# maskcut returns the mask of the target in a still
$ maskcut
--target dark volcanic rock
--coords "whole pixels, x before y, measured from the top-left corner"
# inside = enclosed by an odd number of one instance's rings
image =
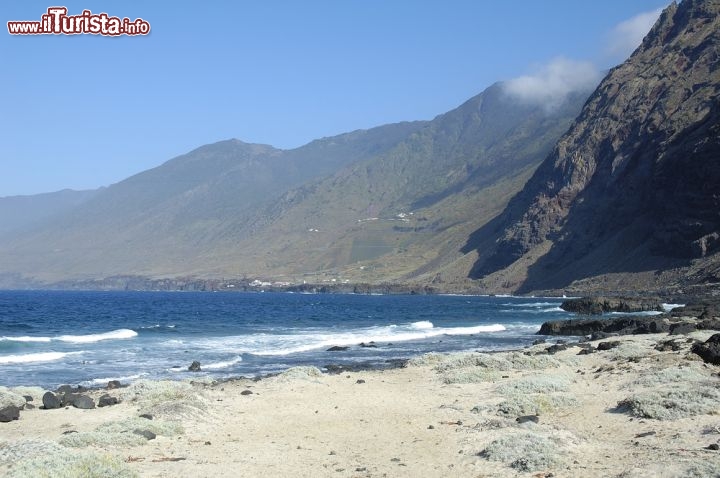
[[[148,440],[152,440],[156,438],[156,434],[153,432],[149,430],[143,429],[137,429],[133,431],[134,434],[142,436]]]
[[[95,409],[95,404],[94,400],[90,397],[86,395],[78,395],[74,397],[71,403],[72,406],[79,409]]]
[[[701,357],[704,362],[716,365],[720,365],[720,333],[712,335],[706,342],[699,344],[692,345],[691,351]]]
[[[73,404],[74,400],[81,396],[77,393],[66,393],[61,395],[59,393],[58,398],[60,399],[62,407],[63,406],[68,406]]]
[[[56,393],[59,395],[63,395],[74,392],[75,391],[72,386],[68,385],[61,385],[56,389]]]
[[[193,361],[189,367],[188,368],[189,371],[192,372],[200,372],[201,370],[201,365],[199,361]]]
[[[670,4],[629,59],[610,71],[584,105],[583,110],[528,182],[495,220],[472,235],[473,243],[486,246],[471,274],[478,278],[495,273],[493,281],[506,280],[518,292],[566,287],[574,282],[602,276],[598,284],[630,288],[647,284],[672,284],[679,279],[689,284],[708,284],[717,273],[717,254],[720,250],[720,186],[720,104],[717,100],[720,80],[719,2],[702,0],[685,0]],[[647,271],[659,271],[651,280],[642,276]],[[661,271],[673,271],[663,277]]]
[[[619,346],[621,342],[619,341],[605,341],[607,342],[602,342],[597,345],[597,350],[600,351],[605,351],[610,350]]]
[[[678,351],[682,349],[681,343],[676,339],[672,340],[668,340],[659,342],[654,348],[655,350],[663,352],[672,351]]]
[[[48,391],[43,395],[42,399],[43,405],[45,409],[56,409],[62,407],[62,403],[60,399],[52,392]]]
[[[109,394],[105,394],[98,398],[98,407],[103,407],[115,405],[119,403],[119,401],[117,397],[111,396]]]
[[[241,393],[241,395],[251,395],[254,393],[250,390],[243,390]]]
[[[535,423],[539,423],[539,417],[536,415],[528,415],[524,416],[521,416],[516,418],[516,422],[520,424],[530,422]]]
[[[565,300],[560,307],[565,311],[586,315],[598,315],[610,312],[632,312],[655,311],[663,311],[661,299],[614,298],[602,297],[588,297],[584,298]]]
[[[548,354],[552,355],[560,351],[562,351],[568,349],[568,345],[564,344],[556,343],[546,348],[545,351]]]
[[[377,348],[377,345],[372,341],[368,343],[362,342],[359,345],[359,346],[365,348]]]
[[[544,335],[592,336],[593,340],[604,338],[613,334],[623,335],[632,334],[643,334],[668,332],[670,327],[669,321],[660,317],[636,316],[626,316],[606,319],[574,319],[544,322],[537,334]]]
[[[109,381],[106,388],[109,390],[120,388],[122,387],[122,385],[120,381],[116,380],[112,380],[110,381]]]
[[[333,352],[338,351],[343,351],[348,350],[349,347],[345,346],[333,346],[329,348],[325,351]]]
[[[19,419],[20,412],[20,408],[12,405],[7,406],[7,407],[0,409],[0,422],[8,422]]]

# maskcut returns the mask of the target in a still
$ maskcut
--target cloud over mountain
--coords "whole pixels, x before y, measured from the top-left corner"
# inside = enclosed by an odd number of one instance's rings
[[[504,82],[503,86],[505,93],[518,100],[525,102],[544,105],[547,109],[552,109],[560,105],[571,92],[592,90],[601,81],[601,74],[591,62],[574,60],[558,57],[537,69],[534,74],[523,76]]]
[[[620,60],[623,61],[639,46],[643,38],[647,34],[662,12],[663,7],[651,11],[641,13],[616,25],[611,31],[608,36],[608,44],[606,49],[607,54]]]

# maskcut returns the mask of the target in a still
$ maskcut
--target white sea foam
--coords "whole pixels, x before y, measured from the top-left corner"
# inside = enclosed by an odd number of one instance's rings
[[[400,342],[438,337],[447,335],[456,336],[506,331],[506,327],[500,324],[482,325],[459,327],[435,327],[428,321],[421,321],[410,324],[402,325],[379,326],[336,333],[328,333],[307,331],[295,334],[259,334],[201,340],[195,344],[207,349],[218,350],[239,354],[246,353],[262,356],[278,356],[324,349],[334,346],[350,346],[365,342]]]
[[[567,312],[560,307],[556,306],[554,307],[549,307],[529,309],[504,309],[500,312],[507,313],[520,313],[537,314],[555,312]]]
[[[20,336],[16,337],[10,336],[6,336],[0,337],[0,341],[30,342],[39,343],[48,343],[52,341],[58,341],[74,343],[91,343],[106,340],[126,339],[136,337],[138,333],[129,329],[118,329],[106,333],[83,335],[64,335],[52,337],[42,336],[35,337],[31,336]]]
[[[228,368],[242,361],[242,357],[238,356],[231,360],[212,363],[206,364],[202,364],[201,367],[202,370],[216,370]]]
[[[21,336],[17,337],[9,336],[0,337],[0,341],[4,341],[27,342],[41,342],[43,343],[52,341],[50,337],[41,337]]]
[[[135,331],[128,329],[118,329],[110,332],[97,334],[81,335],[67,335],[59,336],[53,339],[65,342],[78,343],[92,343],[104,340],[113,340],[134,338],[138,335]]]
[[[505,303],[501,304],[502,306],[515,307],[540,307],[555,306],[559,306],[559,302],[534,302],[532,303]]]
[[[71,352],[67,353],[59,352],[45,352],[41,353],[37,353],[13,355],[0,356],[0,364],[18,364],[25,363],[44,362],[57,361],[69,355],[74,355],[84,353],[82,352]]]
[[[658,311],[638,311],[636,312],[612,312],[608,313],[608,315],[617,316],[629,315],[638,316],[651,316],[660,315],[664,312]]]
[[[668,312],[676,308],[683,307],[687,304],[662,303],[661,305],[664,311]]]
[[[148,375],[148,373],[142,373],[138,374],[126,376],[98,378],[86,381],[81,384],[87,386],[106,385],[108,382],[113,381],[127,382],[141,378]]]

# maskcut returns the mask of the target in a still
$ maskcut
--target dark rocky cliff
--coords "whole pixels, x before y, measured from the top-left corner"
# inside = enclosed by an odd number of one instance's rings
[[[520,194],[513,199],[502,215],[485,228],[474,233],[467,248],[486,246],[471,274],[479,278],[505,270],[505,285],[520,291],[568,286],[573,281],[606,273],[635,272],[680,267],[698,259],[707,259],[720,251],[720,23],[720,1],[686,0],[668,7],[633,55],[623,64],[611,70],[588,101],[570,130],[563,136]]]

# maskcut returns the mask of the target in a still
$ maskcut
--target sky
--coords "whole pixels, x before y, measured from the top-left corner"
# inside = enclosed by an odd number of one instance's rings
[[[192,1],[156,2],[129,0],[44,2],[31,0],[3,3],[0,12],[0,197],[106,186],[206,144],[232,138],[289,149],[323,137],[399,121],[431,119],[459,105],[497,81],[506,81],[507,91],[528,101],[555,102],[569,90],[600,80],[605,70],[626,60],[668,2],[664,0],[547,1],[417,0]],[[55,35],[10,35],[7,21],[40,20],[50,6],[64,5],[72,16],[87,11],[147,21],[152,29],[147,36]]]

